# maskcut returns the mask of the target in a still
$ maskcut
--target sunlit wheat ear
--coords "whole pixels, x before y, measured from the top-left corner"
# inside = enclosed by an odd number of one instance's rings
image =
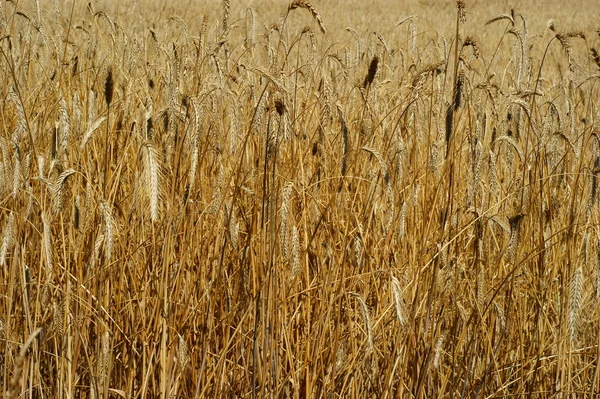
[[[111,261],[111,258],[115,235],[116,224],[114,220],[110,206],[105,201],[101,201],[100,205],[104,228],[105,244],[105,256],[107,261]]]
[[[194,121],[192,129],[191,144],[191,156],[189,173],[188,182],[188,191],[191,191],[194,186],[198,162],[200,133],[202,113],[202,107],[197,104],[197,100],[195,98],[191,98],[190,101],[193,112]]]
[[[386,184],[389,183],[389,178],[387,165],[383,157],[380,152],[373,148],[366,146],[365,146],[361,148],[361,149],[367,152],[368,152],[374,156],[378,162],[381,170],[382,176],[383,176],[386,183]]]
[[[409,19],[410,40],[411,46],[410,46],[412,54],[418,55],[417,40],[417,32],[416,23],[414,18]]]
[[[230,11],[230,0],[223,0],[223,13],[222,30],[224,34],[227,31]]]
[[[31,176],[30,174],[31,172],[31,163],[32,155],[31,153],[27,153],[24,158],[23,162],[22,171],[21,173],[25,180],[29,180]],[[31,185],[28,181],[27,186]]]
[[[9,250],[12,246],[14,241],[14,214],[12,211],[8,216],[3,235],[2,240],[2,244],[0,248],[0,266],[4,266],[5,264],[7,254]]]
[[[317,22],[322,33],[326,35],[327,31],[320,15],[317,11],[312,5],[312,4],[307,1],[301,0],[294,0],[289,7],[289,11],[298,8],[303,8],[308,10]]]
[[[400,210],[399,215],[398,239],[401,240],[403,239],[406,233],[406,221],[408,210],[408,204],[404,201]]]
[[[50,275],[52,274],[53,266],[53,259],[52,242],[50,224],[48,217],[45,213],[42,213],[43,229],[43,244],[47,270],[47,274]]]
[[[442,356],[442,350],[446,337],[446,333],[445,333],[440,334],[440,335],[436,341],[434,348],[434,352],[433,365],[435,369],[439,369],[440,365],[440,360]]]
[[[347,355],[346,350],[346,346],[344,343],[340,343],[336,354],[336,359],[335,370],[338,371],[342,370],[346,362]]]
[[[384,236],[387,236],[391,230],[394,219],[395,213],[395,203],[394,192],[391,185],[389,178],[388,177],[386,187],[386,204],[387,208],[384,212]]]
[[[25,112],[24,107],[15,89],[11,86],[9,90],[9,96],[10,100],[14,103],[16,109],[18,124],[22,127],[20,128],[26,129],[26,116]]]
[[[485,305],[485,272],[484,274],[485,269],[483,267],[479,267],[476,278],[476,294],[477,304],[481,310]]]
[[[209,214],[215,214],[218,212],[222,197],[222,191],[224,184],[224,169],[221,157],[219,157],[219,166],[215,188],[212,197],[211,202],[206,212]]]
[[[372,327],[368,307],[363,298],[359,294],[355,293],[349,293],[356,298],[360,305],[364,323],[365,329],[367,336],[367,351],[366,349],[367,354],[371,353],[374,349],[374,345],[372,331]]]
[[[69,177],[75,173],[75,169],[68,169],[60,174],[57,179],[55,183],[50,186],[52,198],[53,208],[54,215],[58,215],[61,211],[63,206],[63,195],[66,182]]]
[[[254,42],[255,44],[256,23],[255,12],[253,8],[249,7],[246,9],[245,22],[246,37],[245,40],[245,48],[249,49],[251,56]]]
[[[110,382],[110,376],[112,365],[112,350],[110,342],[110,336],[108,330],[102,335],[101,340],[100,351],[97,356],[98,389],[102,392],[109,386]]]
[[[178,335],[177,360],[180,370],[180,372],[184,372],[187,365],[190,360],[189,348],[183,337],[179,333]]]
[[[364,263],[363,245],[362,240],[359,234],[356,234],[354,238],[354,247],[355,263],[357,267],[362,268]]]
[[[80,151],[83,150],[89,140],[93,135],[94,133],[106,119],[106,117],[104,116],[97,119],[89,124],[87,129],[84,133],[81,140],[79,147]]]
[[[573,54],[573,48],[571,42],[571,38],[579,38],[585,40],[585,34],[582,32],[569,32],[565,34],[558,32],[555,33],[555,37],[559,42],[564,51],[567,56],[568,65],[571,72],[575,72],[575,66]]]
[[[94,270],[95,267],[99,257],[101,248],[104,241],[104,236],[103,234],[99,234],[96,238],[94,245],[93,251],[89,258],[88,267],[89,270]]]
[[[294,225],[291,232],[291,253],[292,275],[292,279],[299,275],[301,271],[300,262],[300,247],[297,227]]]
[[[421,186],[420,183],[416,183],[414,187],[412,202],[413,202],[413,206],[415,207],[417,206],[419,202],[419,198]]]
[[[23,374],[23,367],[25,359],[28,353],[30,347],[33,342],[38,335],[42,332],[42,328],[38,328],[38,329],[34,331],[23,345],[18,355],[15,359],[15,362],[13,366],[13,374],[8,386],[7,395],[7,399],[10,399],[16,397],[20,397],[18,390],[20,390],[20,381]]]
[[[0,31],[5,32],[7,27],[5,11],[4,6],[1,6],[0,9]],[[38,13],[38,22],[39,20],[39,11]]]
[[[148,197],[150,212],[150,217],[153,222],[157,221],[159,214],[160,190],[160,172],[158,162],[158,156],[156,147],[149,141],[144,144],[142,151],[143,151],[144,175],[144,187]]]
[[[506,318],[504,310],[495,300],[493,303],[496,316],[496,330],[497,334],[499,334],[503,333],[506,327]]]
[[[360,61],[360,57],[361,57],[363,51],[362,49],[360,37],[359,33],[354,29],[350,27],[347,27],[346,30],[352,34],[355,39],[357,44],[356,47],[356,52],[354,62],[355,65],[358,65]]]
[[[513,15],[509,14],[502,14],[500,15],[495,17],[489,20],[484,24],[487,25],[488,25],[498,21],[507,20],[509,21],[512,27],[514,27],[515,23],[515,21]]]
[[[577,337],[577,333],[580,325],[580,313],[583,294],[583,275],[581,266],[577,266],[573,274],[571,279],[569,305],[569,327],[570,337],[572,345],[575,345],[575,341]]]
[[[589,264],[589,244],[590,234],[591,233],[587,232],[584,234],[583,245],[583,264],[585,264],[585,265]]]
[[[20,186],[21,182],[21,167],[20,156],[18,152],[17,152],[14,157],[13,176],[13,181],[12,179],[13,184],[12,189],[12,198],[16,198],[19,191]]]
[[[458,11],[459,19],[461,23],[465,23],[466,21],[466,9],[465,2],[462,0],[457,0],[456,3]]]
[[[86,187],[84,207],[81,224],[82,224],[82,232],[87,233],[92,225],[93,219],[95,212],[95,208],[96,204],[91,182],[87,181]]]
[[[58,120],[59,146],[60,153],[65,153],[69,145],[71,133],[71,118],[70,118],[66,102],[62,97],[59,104],[59,116]]]
[[[65,301],[61,301],[54,299],[52,305],[53,305],[52,322],[52,328],[57,337],[57,341],[61,342],[62,338],[64,335],[64,327],[65,305]]]
[[[391,275],[391,279],[390,284],[393,297],[396,314],[399,323],[401,327],[405,327],[407,323],[407,319],[406,316],[404,299],[403,299],[401,286],[399,280],[393,275]]]
[[[81,141],[79,147],[81,151],[85,146],[94,133],[99,127],[106,118],[107,117],[96,118],[96,114],[95,95],[94,91],[90,90],[88,94],[87,120],[87,125],[86,130],[82,136]]]

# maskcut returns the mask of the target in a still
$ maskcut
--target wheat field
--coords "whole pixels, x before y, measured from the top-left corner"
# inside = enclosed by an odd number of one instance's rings
[[[391,2],[270,1],[74,1],[12,0],[0,2],[0,391],[5,398],[588,398],[600,396],[600,20],[586,1],[548,1],[543,11],[530,1],[515,9],[506,1]]]

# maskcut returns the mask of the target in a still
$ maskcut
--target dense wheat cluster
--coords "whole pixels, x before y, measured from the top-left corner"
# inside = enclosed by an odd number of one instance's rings
[[[394,24],[340,26],[324,1],[269,2],[251,6],[227,0],[209,6],[130,3],[117,7],[98,2],[11,1],[0,2],[0,393],[7,398],[218,398],[320,398],[591,397],[600,393],[600,184],[600,25],[574,28],[539,20],[510,7],[500,14],[481,12],[473,23],[470,1],[451,2],[439,18],[440,32],[428,27],[419,15],[389,7]]]

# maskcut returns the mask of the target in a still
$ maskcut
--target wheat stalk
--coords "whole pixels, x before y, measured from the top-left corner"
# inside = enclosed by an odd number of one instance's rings
[[[42,215],[43,229],[43,245],[46,263],[47,270],[47,274],[50,276],[52,274],[53,266],[53,249],[52,243],[50,223],[47,216],[44,212]]]

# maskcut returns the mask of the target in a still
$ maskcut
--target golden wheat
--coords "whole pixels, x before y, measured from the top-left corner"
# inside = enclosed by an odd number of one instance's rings
[[[354,398],[549,397],[593,396],[599,393],[600,209],[599,30],[587,3],[571,0],[567,14],[557,0],[549,0],[543,9],[525,1],[515,10],[492,10],[491,5],[464,0],[427,7],[413,3],[410,15],[388,0],[340,3],[292,0],[282,5],[258,0],[251,7],[225,0],[214,8],[194,1],[186,5],[88,3],[0,2],[0,219],[0,397],[332,397]]]

